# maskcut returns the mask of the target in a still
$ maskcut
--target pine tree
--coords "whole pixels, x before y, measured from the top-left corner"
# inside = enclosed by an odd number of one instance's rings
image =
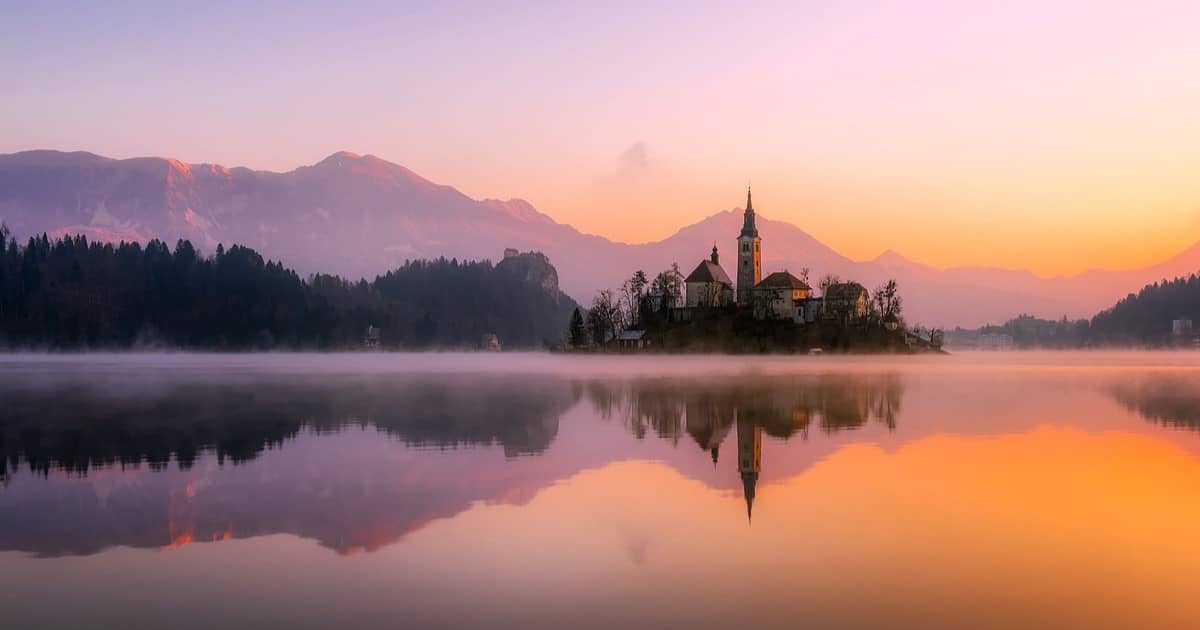
[[[577,348],[582,347],[587,345],[588,336],[585,324],[584,319],[579,308],[575,308],[571,317],[569,328],[569,341],[570,345]]]

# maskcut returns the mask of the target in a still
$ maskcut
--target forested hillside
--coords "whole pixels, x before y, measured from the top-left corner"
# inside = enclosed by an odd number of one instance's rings
[[[1091,321],[1090,337],[1097,343],[1112,344],[1138,344],[1161,345],[1172,341],[1172,321],[1176,319],[1189,319],[1200,325],[1200,275],[1192,275],[1147,285],[1136,294],[1131,294],[1110,308],[1100,312]]]
[[[959,347],[969,344],[981,334],[1011,336],[1014,348],[1042,348],[1061,349],[1128,346],[1147,347],[1190,346],[1195,344],[1195,333],[1200,331],[1200,275],[1192,275],[1150,284],[1096,314],[1092,319],[1067,320],[1047,320],[1024,315],[1012,319],[1001,325],[985,326],[977,330],[957,329],[948,333],[953,344]],[[1173,332],[1174,320],[1191,320],[1195,326],[1192,332],[1176,336]]]
[[[185,239],[173,249],[161,242],[112,244],[91,242],[81,236],[51,240],[44,235],[21,245],[6,235],[0,239],[0,347],[61,348],[165,347],[219,349],[337,349],[361,346],[367,326],[378,327],[383,348],[476,348],[484,334],[496,334],[506,348],[539,347],[559,340],[576,305],[558,290],[555,271],[541,254],[523,254],[500,262],[412,261],[369,282],[318,274],[307,280],[279,263],[265,260],[254,250],[236,245],[205,258]]]

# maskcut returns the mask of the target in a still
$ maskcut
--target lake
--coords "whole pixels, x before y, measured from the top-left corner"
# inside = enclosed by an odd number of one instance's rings
[[[997,353],[933,357],[585,357],[527,354],[0,355],[0,614],[5,628],[650,627],[1194,627],[1200,623],[1195,597],[1200,568],[1200,354],[1132,353]]]

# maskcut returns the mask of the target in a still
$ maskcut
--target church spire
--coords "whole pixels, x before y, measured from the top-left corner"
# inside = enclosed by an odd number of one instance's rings
[[[718,249],[716,243],[714,243],[711,254],[711,262],[715,264],[719,264],[719,260]]]
[[[752,203],[751,187],[747,187],[747,200],[744,212],[744,224],[741,232],[741,236],[757,237],[758,235],[755,218],[755,212]]]

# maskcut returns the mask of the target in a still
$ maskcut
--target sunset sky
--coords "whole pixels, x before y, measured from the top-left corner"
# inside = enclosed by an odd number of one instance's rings
[[[1027,268],[1043,275],[1150,265],[1200,241],[1200,3],[1192,2],[789,2],[755,7],[633,2],[572,9],[565,3],[347,3],[355,6],[293,8],[292,3],[62,3],[5,3],[0,9],[0,153],[41,148],[84,150],[115,157],[155,155],[281,171],[312,163],[339,149],[374,154],[476,197],[522,197],[558,220],[620,241],[653,241],[720,210],[742,205],[747,181],[763,216],[790,221],[852,259],[869,259],[888,249],[936,266],[981,265]]]

